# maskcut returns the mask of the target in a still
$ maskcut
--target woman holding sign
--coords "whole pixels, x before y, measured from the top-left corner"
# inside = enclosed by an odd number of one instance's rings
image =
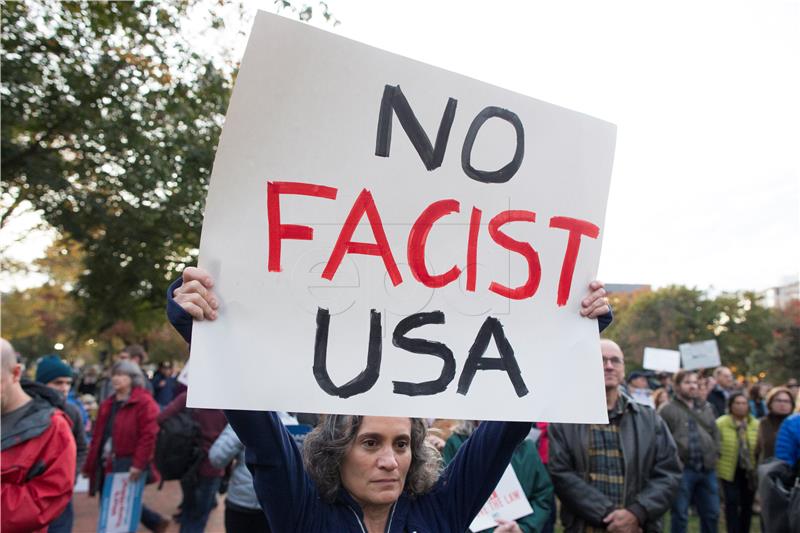
[[[515,450],[529,432],[531,423],[485,421],[463,444],[449,465],[440,472],[440,460],[435,450],[425,443],[426,427],[421,419],[370,416],[328,415],[306,439],[302,455],[275,412],[229,411],[225,414],[246,449],[246,462],[253,473],[256,492],[272,529],[278,532],[348,532],[369,533],[465,531],[497,485]],[[188,343],[191,339],[192,320],[213,320],[217,318],[218,300],[213,291],[213,280],[205,270],[189,267],[168,292],[168,314],[172,323]],[[602,283],[594,281],[590,286],[590,293],[582,302],[582,316],[599,319],[601,330],[611,322],[611,316]]]
[[[97,493],[103,494],[103,488],[107,475],[112,473],[129,472],[131,482],[135,482],[142,476],[146,476],[149,482],[157,482],[160,478],[152,463],[158,426],[156,420],[159,410],[158,405],[145,387],[145,378],[139,366],[130,361],[118,361],[111,368],[111,381],[114,394],[101,403],[83,473],[90,479],[90,495]],[[150,531],[163,532],[168,527],[169,521],[142,504],[141,521]]]

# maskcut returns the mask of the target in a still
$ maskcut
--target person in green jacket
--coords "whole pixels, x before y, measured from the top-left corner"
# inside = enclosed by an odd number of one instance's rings
[[[720,455],[717,470],[723,490],[725,503],[725,516],[728,533],[745,533],[749,532],[752,515],[752,508],[755,489],[756,463],[755,453],[759,423],[750,413],[746,396],[740,392],[735,392],[727,399],[729,414],[719,417],[716,422],[720,432]]]
[[[511,465],[534,512],[515,521],[504,522],[492,531],[496,533],[540,533],[552,512],[551,505],[553,486],[548,473],[541,461],[534,443],[526,438],[516,449],[512,458]],[[459,448],[468,438],[477,426],[477,422],[469,421],[463,421],[454,431],[447,441],[442,451],[443,459],[446,465],[454,458]]]

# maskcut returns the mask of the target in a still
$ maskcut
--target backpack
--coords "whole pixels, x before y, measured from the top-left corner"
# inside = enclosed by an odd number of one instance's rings
[[[200,444],[201,433],[199,424],[194,419],[188,409],[184,409],[175,415],[168,418],[160,424],[160,430],[157,437],[154,458],[156,466],[161,475],[163,480],[177,480],[186,478],[196,472],[204,457],[203,451]]]

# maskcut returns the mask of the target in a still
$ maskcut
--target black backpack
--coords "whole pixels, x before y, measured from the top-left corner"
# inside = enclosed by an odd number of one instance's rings
[[[184,409],[175,415],[168,418],[161,423],[156,442],[155,455],[155,464],[163,480],[174,480],[183,479],[195,474],[204,457],[204,453],[200,444],[201,436],[200,426],[192,416],[188,409]]]

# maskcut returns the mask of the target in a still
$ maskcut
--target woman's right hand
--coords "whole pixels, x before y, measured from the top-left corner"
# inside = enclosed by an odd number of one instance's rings
[[[183,284],[174,291],[172,299],[197,321],[217,319],[217,310],[219,306],[219,302],[213,290],[214,281],[208,272],[198,267],[187,267],[183,272],[182,276]]]

